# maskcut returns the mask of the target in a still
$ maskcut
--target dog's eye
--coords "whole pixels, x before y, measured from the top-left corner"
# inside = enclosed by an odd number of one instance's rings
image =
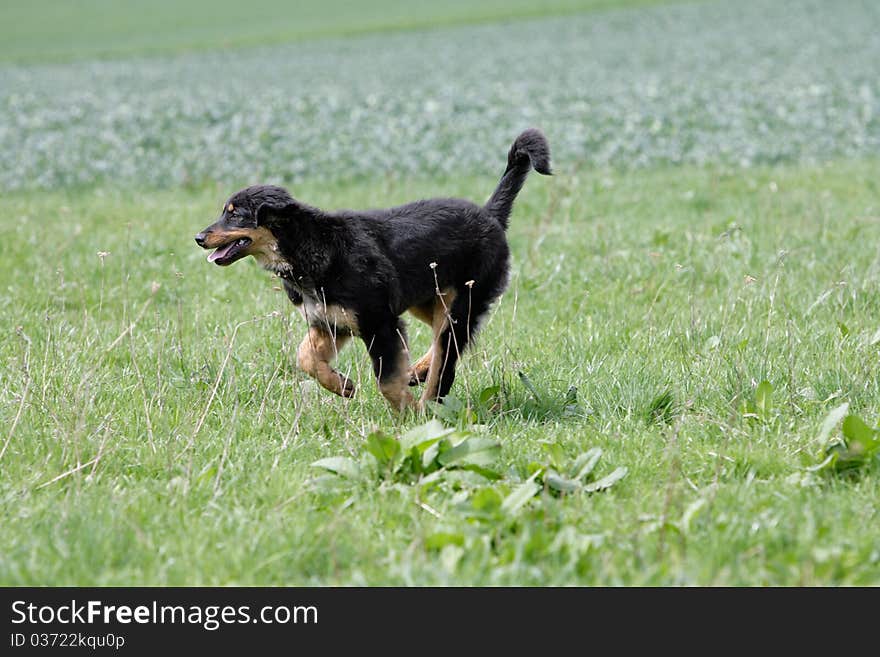
[[[232,203],[229,203],[227,207],[227,211],[230,213],[234,212],[235,207],[234,206]]]

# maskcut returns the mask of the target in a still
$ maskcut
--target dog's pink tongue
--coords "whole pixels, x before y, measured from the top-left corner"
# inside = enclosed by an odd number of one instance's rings
[[[210,254],[209,254],[207,258],[209,262],[214,262],[219,258],[223,257],[229,253],[234,246],[235,242],[230,243],[217,249]]]

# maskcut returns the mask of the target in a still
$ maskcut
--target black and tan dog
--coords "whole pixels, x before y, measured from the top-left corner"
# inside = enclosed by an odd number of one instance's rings
[[[219,219],[194,238],[200,247],[214,250],[207,259],[224,267],[246,256],[253,256],[261,265],[281,278],[288,296],[307,319],[309,330],[298,349],[298,365],[327,389],[346,398],[354,395],[354,383],[330,365],[340,350],[353,335],[365,342],[381,392],[393,407],[401,410],[416,403],[407,387],[424,381],[425,387],[418,405],[445,397],[453,384],[456,363],[490,306],[507,286],[510,256],[505,234],[514,200],[532,167],[541,174],[551,174],[549,145],[541,132],[533,128],[520,134],[509,151],[507,168],[495,192],[483,207],[461,199],[430,199],[382,210],[325,212],[295,200],[280,186],[254,186],[239,191],[226,201]],[[399,316],[406,310],[432,327],[434,341],[426,355],[410,367],[405,326]]]

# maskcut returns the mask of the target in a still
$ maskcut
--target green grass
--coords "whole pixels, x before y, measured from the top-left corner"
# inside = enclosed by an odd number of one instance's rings
[[[4,19],[0,27],[0,61],[32,62],[103,56],[123,56],[262,45],[314,38],[467,24],[605,9],[622,6],[655,4],[664,0],[487,0],[476,3],[465,0],[446,0],[441,3],[424,0],[372,0],[368,2],[349,0],[253,0],[245,3],[234,0],[131,0],[124,2],[108,0],[4,0]]]
[[[293,351],[305,327],[270,277],[248,260],[225,270],[208,265],[190,236],[210,220],[227,189],[151,192],[109,188],[8,194],[4,200],[4,238],[0,244],[0,302],[9,310],[0,317],[0,515],[0,581],[4,584],[725,584],[877,584],[880,580],[880,530],[876,502],[880,489],[876,466],[848,479],[806,473],[820,449],[816,436],[827,412],[844,401],[872,425],[880,407],[874,335],[880,325],[879,162],[853,161],[752,170],[674,168],[625,173],[587,169],[528,181],[511,221],[514,275],[473,350],[463,361],[453,394],[474,406],[485,387],[501,386],[500,407],[481,411],[479,434],[501,441],[502,482],[473,485],[442,477],[438,486],[346,482],[319,486],[311,462],[332,455],[361,455],[366,435],[377,427],[396,434],[424,420],[394,417],[374,386],[363,346],[355,343],[342,354],[341,367],[360,383],[358,396],[347,402],[319,389],[293,368]],[[604,449],[597,473],[627,466],[629,475],[604,493],[534,497],[515,519],[474,520],[473,501],[489,488],[504,494],[556,449],[571,458],[595,445]],[[304,182],[296,195],[319,206],[375,207],[440,193],[484,200],[495,180],[465,176],[443,180],[409,179],[344,183]],[[772,401],[758,419],[742,411],[763,379],[773,384]],[[578,388],[578,408],[565,410],[563,400],[570,385]],[[414,352],[427,346],[426,331],[415,329]],[[517,373],[525,372],[539,394],[524,388]],[[458,537],[444,548],[436,545],[440,533]]]
[[[873,156],[880,151],[880,85],[873,62],[880,61],[880,43],[873,28],[880,23],[880,2],[831,3],[814,0],[743,0],[739,2],[686,3],[509,22],[312,41],[308,43],[194,53],[181,56],[74,62],[63,65],[0,66],[0,190],[80,186],[197,187],[208,181],[230,186],[243,180],[297,185],[309,178],[340,181],[362,178],[495,175],[515,134],[534,124],[547,133],[558,168],[570,170],[578,166],[628,168],[690,164],[763,165]]]
[[[0,178],[5,191],[0,252],[0,513],[0,585],[307,584],[591,584],[822,585],[880,583],[879,473],[876,457],[847,453],[856,473],[816,472],[827,414],[841,406],[876,427],[880,401],[875,365],[880,347],[880,173],[875,62],[874,3],[804,0],[694,3],[569,17],[575,12],[657,3],[652,0],[574,0],[420,3],[279,2],[10,1],[0,29]],[[363,460],[371,431],[399,435],[429,418],[393,414],[376,389],[362,344],[348,346],[339,365],[360,387],[348,402],[325,392],[293,366],[304,325],[272,278],[249,261],[220,270],[191,241],[237,184],[285,181],[302,200],[324,207],[376,207],[442,194],[485,200],[511,138],[530,123],[544,127],[553,146],[557,176],[529,180],[511,219],[512,281],[459,370],[453,394],[473,415],[440,411],[445,420],[501,445],[494,482],[452,468],[425,478],[340,479],[310,465],[331,456]],[[626,467],[627,475],[607,491],[557,496],[544,489],[513,513],[495,507],[540,468],[559,466],[598,446],[597,478]],[[878,435],[855,420],[837,421],[829,435],[868,435]],[[428,347],[427,331],[410,323],[414,356]]]

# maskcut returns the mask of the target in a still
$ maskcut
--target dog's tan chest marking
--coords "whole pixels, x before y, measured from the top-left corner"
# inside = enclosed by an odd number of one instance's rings
[[[272,233],[267,229],[263,227],[259,227],[248,231],[248,236],[252,241],[247,250],[248,255],[252,255],[263,268],[273,271],[282,271],[289,268],[289,264],[283,259],[276,239]]]

